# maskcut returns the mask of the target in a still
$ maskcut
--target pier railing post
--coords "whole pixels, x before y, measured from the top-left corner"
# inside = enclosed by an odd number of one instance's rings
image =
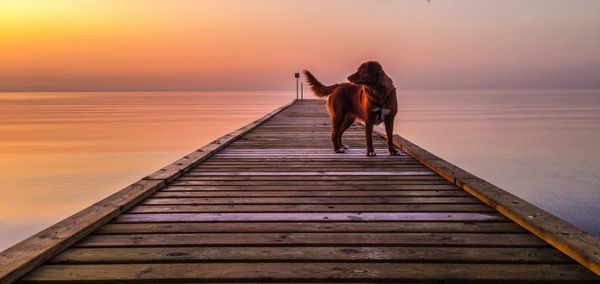
[[[299,89],[298,85],[300,76],[300,73],[295,73],[294,76],[296,80],[296,100],[300,99],[299,98]]]

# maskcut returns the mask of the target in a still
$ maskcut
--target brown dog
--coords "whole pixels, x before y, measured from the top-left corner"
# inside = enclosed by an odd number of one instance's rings
[[[380,64],[374,61],[369,61],[360,65],[357,72],[348,77],[349,83],[342,83],[324,87],[307,69],[303,72],[315,95],[322,98],[327,97],[327,109],[333,125],[332,138],[333,146],[336,153],[343,153],[348,147],[343,144],[341,139],[344,132],[358,119],[365,122],[367,151],[367,156],[375,156],[372,140],[373,126],[384,122],[386,131],[389,155],[399,155],[392,141],[394,119],[397,112],[397,105],[396,90],[391,79],[386,74]]]

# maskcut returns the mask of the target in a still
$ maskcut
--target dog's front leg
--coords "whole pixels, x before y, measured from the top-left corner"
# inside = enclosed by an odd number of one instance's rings
[[[372,136],[373,128],[373,118],[368,118],[365,124],[366,136],[367,152],[367,156],[376,156],[376,153],[373,146]]]
[[[336,153],[344,153],[345,151],[345,149],[341,147],[340,142],[338,141],[342,140],[339,138],[339,133],[338,131],[334,129],[332,133],[332,142],[335,154]]]
[[[387,144],[388,150],[390,155],[395,156],[399,155],[400,154],[395,148],[393,141],[393,134],[394,118],[393,116],[389,116],[387,117],[386,117],[384,122],[385,124],[385,128],[387,140]]]

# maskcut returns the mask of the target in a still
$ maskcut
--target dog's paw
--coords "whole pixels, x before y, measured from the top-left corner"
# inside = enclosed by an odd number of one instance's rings
[[[376,156],[376,152],[373,150],[368,150],[367,152],[367,156],[372,157]]]
[[[346,152],[346,148],[345,150],[342,146],[342,148],[340,148],[334,151],[337,153],[345,153]]]
[[[343,144],[342,144],[341,148],[346,150],[349,149],[350,149],[347,145]]]
[[[389,152],[390,156],[400,156],[400,152],[398,150],[394,150]]]

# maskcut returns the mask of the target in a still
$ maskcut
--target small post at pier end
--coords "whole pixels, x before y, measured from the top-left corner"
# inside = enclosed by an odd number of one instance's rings
[[[296,80],[296,99],[300,98],[299,97],[299,89],[298,85],[299,81],[300,73],[294,73],[294,76]]]

